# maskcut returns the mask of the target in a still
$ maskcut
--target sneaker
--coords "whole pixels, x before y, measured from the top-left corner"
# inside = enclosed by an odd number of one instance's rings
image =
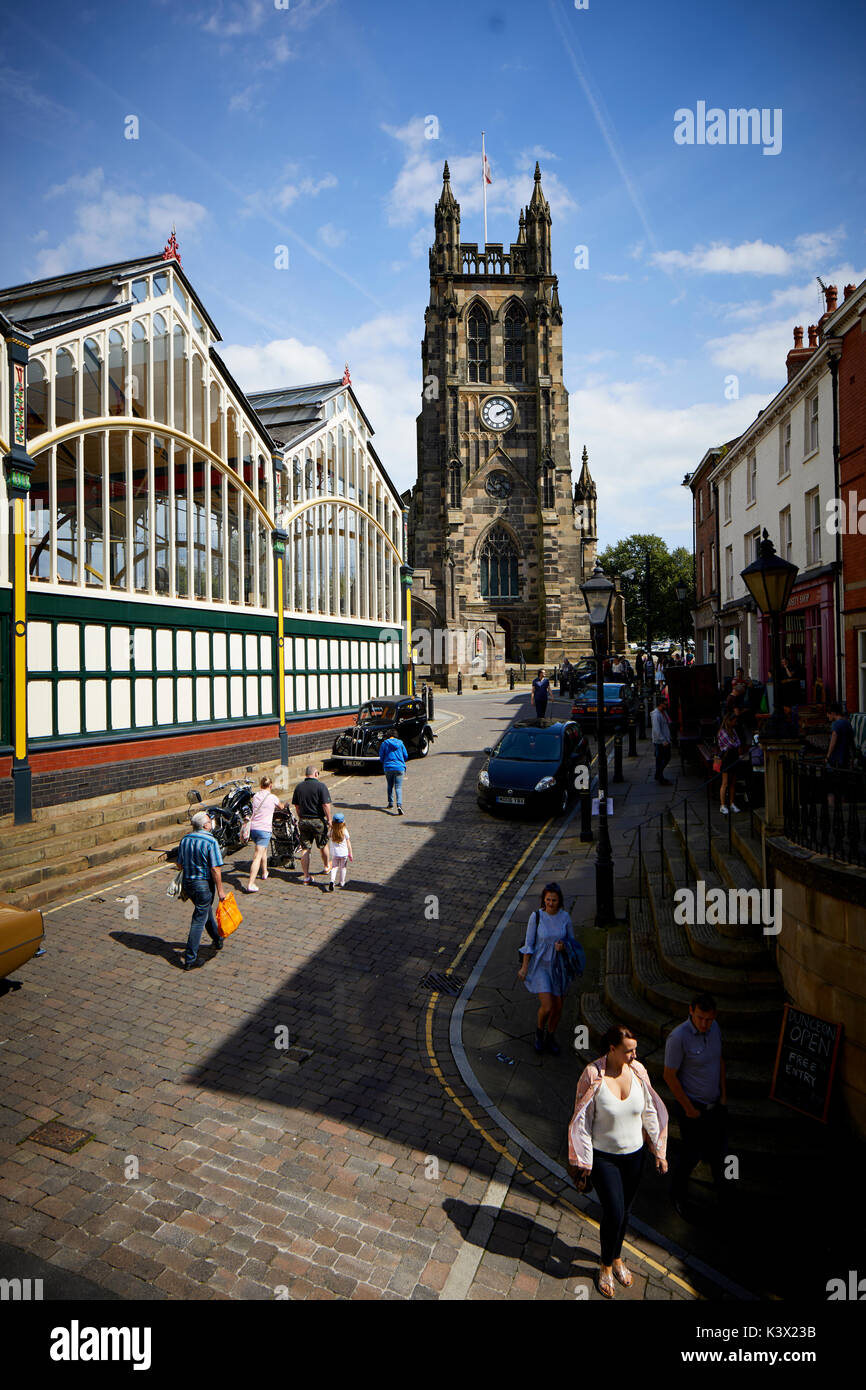
[[[397,809],[397,813],[399,816],[403,816],[404,814],[402,806],[398,806]]]
[[[720,809],[721,814],[726,816],[729,814],[729,810],[727,806],[721,806]]]
[[[327,886],[327,891],[332,892],[335,888],[335,884],[331,881]]]
[[[732,802],[730,809],[731,813],[739,813],[740,809],[737,805]]]

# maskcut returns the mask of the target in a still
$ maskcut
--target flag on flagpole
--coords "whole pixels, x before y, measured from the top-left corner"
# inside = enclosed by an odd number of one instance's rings
[[[492,179],[485,149],[485,132],[482,130],[482,181],[483,201],[484,223],[484,243],[486,248],[487,240],[487,185],[492,183]]]
[[[487,184],[492,184],[492,180],[489,163],[485,152],[483,155],[483,172],[485,180]]]

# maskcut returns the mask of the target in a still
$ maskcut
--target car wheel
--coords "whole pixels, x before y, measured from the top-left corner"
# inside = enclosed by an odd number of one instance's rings
[[[422,758],[424,758],[428,756],[430,749],[430,739],[425,733],[419,740],[417,748],[417,755]]]

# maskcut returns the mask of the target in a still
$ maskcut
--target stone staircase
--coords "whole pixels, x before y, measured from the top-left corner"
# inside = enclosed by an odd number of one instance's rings
[[[740,814],[730,827],[712,810],[710,854],[707,850],[706,807],[690,806],[686,827],[681,803],[667,813],[663,835],[642,829],[642,869],[639,894],[628,899],[628,927],[606,933],[603,990],[582,995],[581,1015],[594,1043],[615,1022],[633,1026],[640,1044],[639,1056],[645,1061],[666,1104],[673,1100],[663,1082],[664,1044],[672,1029],[685,1020],[693,993],[704,990],[716,997],[726,1062],[732,1151],[744,1154],[744,1174],[752,1191],[775,1191],[779,1155],[804,1161],[815,1158],[824,1144],[817,1125],[774,1101],[768,1100],[785,997],[774,959],[774,936],[764,934],[761,923],[681,924],[674,920],[674,889],[705,882],[707,894],[712,888],[757,890],[761,886],[756,844],[747,834],[748,814]],[[588,1061],[599,1053],[592,1047],[582,1055]]]
[[[32,824],[15,826],[11,816],[0,818],[0,902],[32,910],[88,894],[101,886],[145,871],[159,863],[161,854],[175,845],[188,828],[190,807],[186,792],[193,787],[201,793],[204,805],[209,796],[203,780],[185,780],[148,788],[131,788],[123,792],[35,810]],[[255,784],[265,772],[272,777],[278,795],[302,777],[305,764],[322,756],[308,753],[292,762],[287,778],[281,783],[279,764],[267,763],[247,772],[247,765],[212,772],[214,784],[250,777]],[[220,791],[214,799],[221,800],[225,793]]]

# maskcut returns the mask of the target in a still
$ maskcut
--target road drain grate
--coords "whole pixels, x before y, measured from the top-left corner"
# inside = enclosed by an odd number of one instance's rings
[[[27,1138],[43,1145],[55,1148],[66,1153],[74,1153],[95,1136],[86,1130],[73,1128],[56,1121],[51,1121],[34,1130]]]
[[[452,975],[448,975],[444,972],[431,970],[423,978],[420,983],[420,987],[444,994],[455,996],[461,992],[465,982],[459,977]]]

